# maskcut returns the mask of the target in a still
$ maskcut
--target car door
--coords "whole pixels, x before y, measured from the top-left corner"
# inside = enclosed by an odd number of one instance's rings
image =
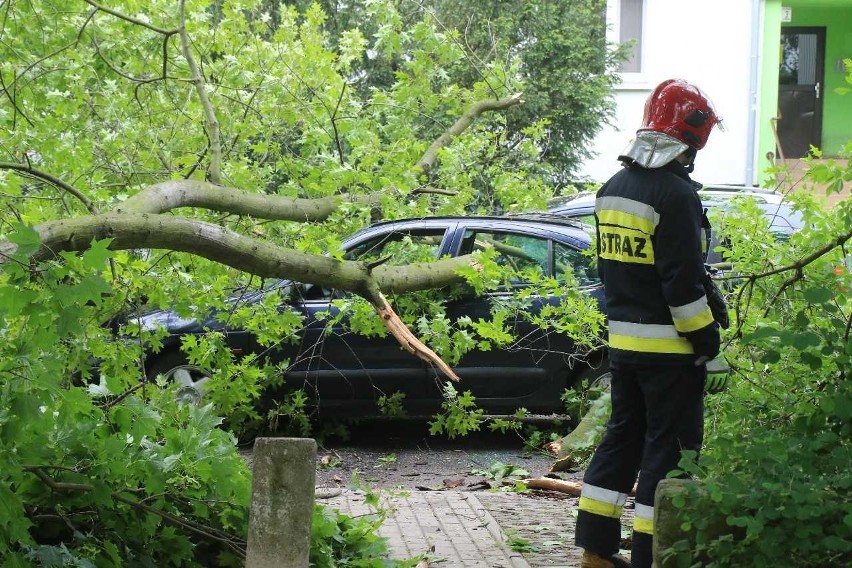
[[[359,299],[347,292],[303,285],[297,304],[307,320],[297,354],[293,359],[287,372],[288,381],[301,380],[317,393],[320,405],[341,407],[371,405],[382,395],[389,396],[396,392],[404,393],[407,401],[423,398],[426,369],[423,361],[402,348],[397,341],[377,320],[371,309],[362,307],[353,315],[341,315],[341,309],[359,303]],[[431,226],[387,224],[374,231],[368,232],[344,244],[345,259],[372,262],[382,261],[388,265],[402,265],[414,262],[429,262],[438,259],[450,222]],[[356,328],[364,329],[364,321],[373,326],[365,333],[356,332]]]
[[[480,296],[471,291],[447,303],[448,316],[457,320],[465,316],[474,321],[490,321],[492,308],[498,306],[509,308],[511,314],[504,325],[516,338],[511,343],[493,349],[476,349],[465,355],[454,369],[462,379],[459,390],[470,390],[482,407],[496,412],[513,410],[521,406],[532,409],[553,410],[560,407],[560,396],[566,384],[566,357],[574,352],[574,345],[567,337],[537,326],[524,317],[526,312],[537,313],[545,303],[559,301],[551,297],[531,296],[526,305],[518,305],[518,294],[530,284],[520,275],[496,291]],[[569,257],[565,250],[570,248],[575,260],[582,257],[579,244],[554,243],[552,234],[521,229],[522,225],[517,223],[510,225],[466,226],[458,253],[467,254],[478,249],[493,248],[496,252],[496,261],[524,273],[555,276],[554,253],[558,250],[561,261]],[[433,371],[429,387],[435,396],[439,393],[442,382]]]

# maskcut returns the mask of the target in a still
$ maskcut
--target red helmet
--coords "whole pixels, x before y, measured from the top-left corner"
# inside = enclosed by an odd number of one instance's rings
[[[651,131],[663,133],[672,137],[697,150],[702,149],[706,143],[713,127],[721,122],[709,98],[697,87],[681,79],[672,79],[661,82],[646,101],[642,125],[638,132]]]

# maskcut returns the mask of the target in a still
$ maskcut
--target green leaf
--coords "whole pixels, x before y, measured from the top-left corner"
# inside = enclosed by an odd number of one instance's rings
[[[821,358],[808,352],[800,352],[800,359],[813,370],[817,370],[821,368],[823,363]]]
[[[36,300],[39,296],[35,290],[16,288],[5,289],[0,296],[0,312],[12,315],[18,315],[24,313],[26,307]]]
[[[85,267],[93,269],[103,269],[105,264],[108,259],[113,257],[116,254],[108,248],[113,240],[114,239],[93,240],[90,247],[82,255],[82,260]]]
[[[5,480],[0,480],[0,528],[8,541],[24,544],[32,543],[32,538],[28,531],[29,527],[33,525],[24,514],[24,504],[18,494],[10,488]]]
[[[822,539],[822,546],[829,550],[834,550],[842,552],[847,552],[852,550],[852,542],[835,535],[829,535]]]
[[[18,246],[15,255],[19,258],[28,257],[38,250],[41,242],[38,232],[30,226],[19,223],[13,223],[13,231],[7,238]]]
[[[760,361],[763,363],[777,363],[782,358],[779,352],[775,350],[769,350],[760,357]]]
[[[826,288],[810,288],[802,291],[802,295],[806,301],[812,304],[824,304],[829,302],[834,298],[835,294],[833,290]]]
[[[804,332],[790,335],[786,342],[799,350],[803,350],[812,347],[816,347],[822,344],[822,338],[818,335],[810,331],[806,331]]]

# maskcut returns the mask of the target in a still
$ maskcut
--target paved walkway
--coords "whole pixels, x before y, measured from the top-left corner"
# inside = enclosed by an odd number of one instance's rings
[[[382,492],[381,504],[387,513],[387,519],[378,533],[388,539],[392,557],[401,560],[429,553],[430,566],[444,568],[550,568],[579,566],[580,551],[572,546],[578,498],[548,492],[510,493],[477,492],[448,490],[430,492],[410,491]],[[343,494],[327,499],[316,499],[320,503],[329,505],[351,516],[365,515],[375,511],[365,503],[364,493],[344,489]],[[632,510],[626,510],[622,526],[630,526]]]

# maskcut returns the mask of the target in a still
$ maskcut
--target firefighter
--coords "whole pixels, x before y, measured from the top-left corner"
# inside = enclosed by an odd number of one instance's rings
[[[584,550],[581,567],[652,566],[653,511],[654,495],[658,482],[677,466],[682,450],[700,450],[703,434],[703,394],[707,362],[720,352],[719,328],[710,310],[702,281],[706,278],[704,257],[709,226],[696,191],[701,186],[689,178],[697,151],[704,147],[713,128],[721,122],[709,98],[694,85],[679,79],[670,79],[658,85],[646,102],[642,126],[619,159],[624,167],[597,192],[596,210],[598,266],[605,288],[608,319],[612,412],[603,438],[585,474],[577,521],[576,545]],[[622,509],[635,482],[636,490],[631,561],[618,556]]]

